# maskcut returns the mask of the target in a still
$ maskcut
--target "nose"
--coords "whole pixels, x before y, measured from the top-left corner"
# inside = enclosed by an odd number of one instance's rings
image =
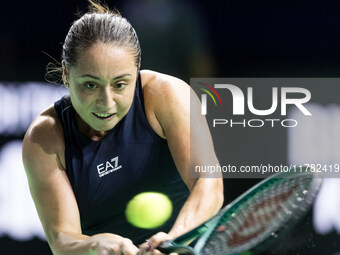
[[[97,104],[103,106],[108,109],[114,108],[113,107],[115,104],[114,92],[111,90],[111,86],[105,86],[101,88],[100,94],[97,100]]]

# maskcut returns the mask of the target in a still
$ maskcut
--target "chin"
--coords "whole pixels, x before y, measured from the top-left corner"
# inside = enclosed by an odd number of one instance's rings
[[[97,127],[99,128],[94,130],[101,132],[105,132],[109,131],[114,128],[116,124],[112,125],[111,125],[103,127]]]
[[[110,131],[113,127],[114,126],[110,127],[101,127],[93,128],[95,131],[100,132],[106,132]]]
[[[92,123],[91,128],[98,132],[105,132],[109,131],[115,127],[119,121],[115,120],[111,120],[111,121],[103,125],[103,123],[95,123],[97,122]]]

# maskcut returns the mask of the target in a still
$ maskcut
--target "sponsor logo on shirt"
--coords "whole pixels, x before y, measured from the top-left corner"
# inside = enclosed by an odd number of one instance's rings
[[[123,167],[122,166],[118,164],[119,156],[117,156],[113,158],[112,159],[102,163],[98,165],[97,166],[97,170],[100,178],[101,177],[102,177],[115,171],[116,171]]]

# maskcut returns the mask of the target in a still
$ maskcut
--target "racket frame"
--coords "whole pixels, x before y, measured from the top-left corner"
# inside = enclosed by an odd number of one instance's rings
[[[248,190],[229,204],[220,210],[220,212],[202,224],[188,232],[174,239],[163,242],[161,244],[157,249],[162,252],[168,253],[173,252],[177,252],[181,254],[187,254],[198,255],[204,247],[207,240],[220,222],[220,219],[226,217],[231,217],[232,213],[242,204],[243,204],[245,200],[248,200],[255,194],[260,190],[263,190],[264,185],[268,186],[268,185],[272,186],[274,182],[274,184],[279,183],[285,179],[290,178],[312,178],[311,188],[308,192],[312,192],[310,199],[314,199],[315,196],[322,182],[321,178],[315,176],[315,174],[308,171],[309,170],[303,170],[307,172],[298,173],[286,173],[284,172],[276,174],[264,179]],[[197,238],[197,242],[193,247],[185,245],[189,243]],[[313,201],[308,201],[309,204]]]

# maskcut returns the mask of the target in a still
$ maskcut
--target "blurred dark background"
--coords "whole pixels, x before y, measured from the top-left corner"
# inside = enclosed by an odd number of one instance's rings
[[[172,66],[183,66],[183,63],[175,62],[180,58],[174,53],[186,50],[181,57],[189,59],[194,55],[203,56],[203,60],[197,57],[194,62],[184,61],[189,64],[179,72],[184,80],[199,74],[196,69],[205,69],[206,74],[227,77],[337,77],[338,73],[340,50],[338,46],[340,38],[339,26],[340,22],[339,17],[340,3],[336,1],[209,1],[201,1],[132,0],[118,1],[110,0],[108,4],[116,7],[129,19],[136,29],[141,41],[143,53],[142,68],[159,68],[167,65],[170,70],[176,69]],[[0,51],[1,61],[0,71],[1,81],[44,81],[44,68],[51,59],[41,52],[47,53],[60,61],[61,46],[68,30],[75,17],[77,11],[86,12],[87,0],[75,0],[43,1],[34,0],[30,1],[6,1],[1,5],[2,13],[0,17],[2,35]],[[158,59],[160,63],[151,63],[150,59],[157,58],[151,55],[159,55]],[[152,41],[163,42],[164,45],[157,44]],[[195,69],[194,64],[201,67]],[[147,55],[153,50],[154,54]]]
[[[142,69],[152,69],[179,77],[190,83],[190,77],[339,77],[340,67],[340,15],[340,1],[231,1],[183,0],[179,1],[161,0],[111,0],[107,2],[110,7],[116,7],[134,26],[140,39],[142,50]],[[45,67],[54,58],[60,62],[62,44],[70,26],[75,18],[77,12],[84,13],[87,9],[87,0],[32,0],[30,1],[6,1],[1,3],[0,28],[0,83],[4,86],[19,87],[26,82],[44,82]],[[309,231],[307,237],[300,238],[300,247],[294,247],[294,251],[279,251],[274,254],[340,254],[340,249],[337,240],[339,236],[334,233],[324,236],[313,233],[309,217],[301,228],[298,236]],[[19,241],[0,229],[0,254],[44,254],[50,254],[47,244],[37,237]],[[226,202],[230,201],[259,180],[242,180],[225,180],[228,191]],[[0,134],[0,148],[10,141],[23,138],[23,133]],[[286,158],[286,149],[282,148],[278,160]],[[2,110],[13,107],[6,104]]]

